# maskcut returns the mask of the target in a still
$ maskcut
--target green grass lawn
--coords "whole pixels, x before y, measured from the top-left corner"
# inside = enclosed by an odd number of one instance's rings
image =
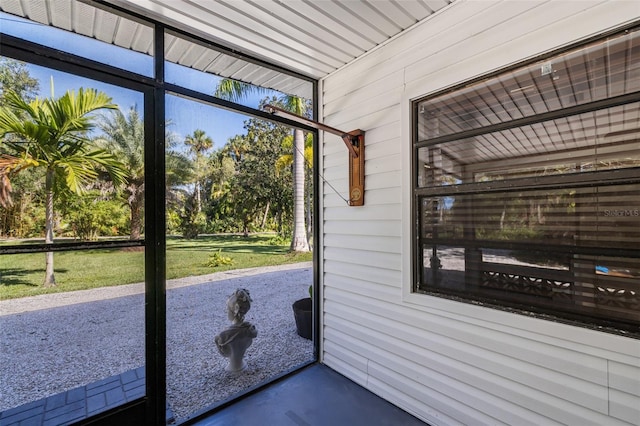
[[[144,252],[127,249],[104,250],[54,252],[56,287],[46,289],[41,286],[44,278],[45,257],[44,253],[30,254],[0,255],[0,300],[48,293],[78,290],[140,282],[144,281]],[[179,238],[167,238],[167,279],[201,275],[228,270],[309,261],[313,258],[311,253],[293,254],[288,252],[288,246],[269,245],[272,235],[253,235],[246,238],[235,235],[199,237],[195,240],[186,240]],[[231,259],[232,263],[215,267],[207,266],[210,257],[219,251],[222,257]]]

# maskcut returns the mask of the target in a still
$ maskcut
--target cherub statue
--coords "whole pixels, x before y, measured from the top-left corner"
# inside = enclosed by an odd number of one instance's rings
[[[243,320],[250,308],[252,300],[248,290],[238,288],[227,300],[227,308],[228,318],[233,324],[215,337],[215,342],[220,354],[229,359],[229,365],[226,367],[227,371],[236,372],[242,371],[246,368],[246,364],[243,359],[246,349],[251,345],[253,340],[257,335],[257,331],[254,325]]]

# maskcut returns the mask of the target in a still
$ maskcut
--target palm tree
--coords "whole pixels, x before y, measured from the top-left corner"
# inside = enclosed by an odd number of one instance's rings
[[[313,161],[313,141],[311,134],[307,134],[303,156],[306,165],[305,182],[306,214],[307,232],[308,240],[312,233],[311,224],[312,224],[311,209],[311,195],[309,190],[309,186],[311,183],[311,172]],[[290,154],[285,154],[280,157],[276,164],[276,172],[281,172],[284,170],[293,166],[294,158],[293,152]],[[294,143],[293,136],[290,136],[282,142],[283,149],[291,151]]]
[[[103,116],[99,126],[104,134],[94,140],[97,145],[114,154],[119,161],[123,163],[129,174],[128,179],[123,191],[126,198],[126,202],[130,209],[130,240],[141,239],[144,227],[145,170],[144,155],[144,121],[134,104],[126,115],[118,109],[112,112],[111,117]],[[177,135],[167,129],[165,135],[166,153],[165,157],[166,183],[166,196],[168,200],[174,199],[176,195],[170,188],[186,183],[190,174],[189,167],[189,160],[181,153],[173,150],[178,141]],[[165,128],[169,128],[173,124],[169,119],[165,124]]]
[[[195,156],[194,166],[195,172],[195,182],[194,193],[196,214],[202,211],[201,191],[202,180],[207,173],[206,159],[203,157],[205,152],[213,147],[213,140],[207,136],[204,130],[196,129],[193,134],[186,137],[184,142]]]
[[[113,155],[92,146],[86,134],[94,127],[92,113],[100,109],[113,109],[118,108],[105,93],[94,90],[80,88],[77,93],[71,90],[58,99],[50,98],[38,99],[28,102],[12,91],[5,96],[5,105],[0,106],[0,137],[12,152],[13,164],[10,169],[14,171],[34,167],[45,168],[45,192],[46,196],[45,215],[46,228],[45,233],[45,243],[53,243],[54,231],[54,197],[62,191],[69,190],[78,193],[82,193],[86,185],[97,178],[99,169],[106,169],[115,185],[119,185],[126,180],[126,171]],[[53,262],[53,252],[47,252],[44,286],[55,286]]]
[[[114,111],[111,117],[104,116],[99,125],[104,134],[94,142],[116,156],[125,166],[129,174],[124,192],[130,211],[130,240],[140,239],[143,227],[143,214],[145,185],[144,164],[144,122],[134,105],[126,116],[119,109]]]
[[[305,186],[304,171],[304,132],[299,129],[293,129],[293,136],[294,140],[293,149],[293,166],[294,170],[293,177],[294,199],[294,220],[293,233],[290,250],[297,252],[307,252],[310,250],[304,222],[304,190]],[[222,79],[215,92],[215,96],[237,102],[252,93],[267,93],[266,89],[260,87],[230,79]],[[305,115],[307,112],[307,102],[302,98],[290,95],[286,95],[280,99],[286,109],[297,115]]]

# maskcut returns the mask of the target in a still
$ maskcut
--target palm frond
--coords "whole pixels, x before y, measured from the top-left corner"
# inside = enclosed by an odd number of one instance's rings
[[[232,79],[225,78],[220,81],[214,93],[214,96],[234,102],[240,102],[248,96],[252,94],[258,94],[267,93],[268,89]]]

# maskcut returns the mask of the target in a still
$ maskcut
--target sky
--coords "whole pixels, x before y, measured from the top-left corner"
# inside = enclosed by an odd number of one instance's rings
[[[151,77],[153,62],[150,57],[82,36],[24,20],[0,12],[0,29],[5,33],[76,54],[101,62],[124,68]],[[250,117],[172,95],[167,95],[166,114],[170,124],[168,129],[177,135],[180,141],[197,129],[203,130],[214,140],[214,149],[222,147],[228,139],[238,134],[244,134],[243,123]],[[51,97],[51,79],[53,79],[54,96],[59,97],[69,90],[76,90],[81,87],[94,88],[109,95],[125,114],[132,106],[137,106],[139,113],[143,113],[143,98],[141,93],[73,75],[34,65],[28,63],[27,68],[30,74],[40,82],[40,97]],[[167,64],[166,80],[171,82],[212,94],[219,78],[172,64]],[[263,95],[254,95],[248,97],[242,104],[256,108]]]

